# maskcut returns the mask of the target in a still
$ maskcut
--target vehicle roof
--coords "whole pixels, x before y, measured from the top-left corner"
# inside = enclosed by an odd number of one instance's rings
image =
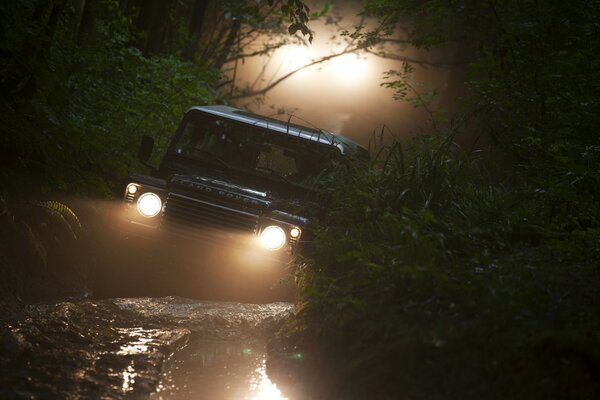
[[[198,111],[233,120],[242,123],[248,124],[284,134],[336,147],[345,155],[354,155],[361,158],[368,157],[368,150],[357,143],[343,136],[335,134],[315,128],[311,128],[296,124],[285,122],[272,118],[256,114],[240,109],[223,105],[211,105],[209,106],[198,106],[190,108],[187,113],[191,111]]]

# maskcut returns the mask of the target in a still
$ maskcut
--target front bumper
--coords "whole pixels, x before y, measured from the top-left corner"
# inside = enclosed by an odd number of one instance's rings
[[[178,254],[183,248],[186,253],[191,249],[199,255],[219,253],[223,255],[237,254],[240,261],[287,263],[291,261],[301,235],[301,227],[306,220],[280,211],[269,211],[264,199],[262,203],[245,195],[241,195],[206,187],[203,191],[194,191],[190,188],[175,190],[169,188],[131,182],[125,187],[120,227],[127,237],[133,237],[151,242],[148,247],[151,252],[167,247],[172,254]],[[266,248],[274,243],[265,241],[265,247],[260,244],[259,237],[264,229],[274,224],[282,234],[283,246],[275,250]],[[152,195],[161,206],[154,208],[151,217],[141,215],[140,200],[147,195]],[[210,189],[211,194],[204,193]]]
[[[272,265],[281,268],[291,263],[294,258],[291,247],[287,245],[278,250],[268,250],[263,247],[255,234],[232,232],[224,230],[210,229],[191,226],[165,226],[161,223],[149,224],[131,219],[132,209],[125,209],[121,215],[117,234],[124,240],[128,242],[139,252],[147,253],[147,255],[160,254],[164,257],[204,260],[210,259],[214,262],[225,262],[249,265],[255,264],[265,266]]]

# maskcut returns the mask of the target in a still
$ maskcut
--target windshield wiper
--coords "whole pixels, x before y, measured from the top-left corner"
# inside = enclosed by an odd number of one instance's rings
[[[269,172],[270,174],[276,176],[287,183],[294,185],[296,185],[296,183],[291,181],[277,171],[273,169],[266,167],[256,166],[255,169],[258,170]]]
[[[231,166],[226,162],[218,156],[208,151],[200,149],[195,149],[194,151],[195,153],[199,153],[203,155],[206,155],[222,164],[225,168],[230,169],[231,169]]]

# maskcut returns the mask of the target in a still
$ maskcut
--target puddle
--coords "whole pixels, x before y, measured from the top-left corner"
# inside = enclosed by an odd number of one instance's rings
[[[2,328],[0,342],[0,398],[89,398],[136,399],[284,399],[266,374],[266,339],[288,315],[294,312],[293,304],[286,303],[258,304],[201,302],[175,297],[158,298],[115,299],[98,301],[82,300],[45,305],[31,306],[21,318]]]
[[[198,302],[187,299],[172,297],[166,297],[159,299],[119,299],[114,301],[121,309],[132,310],[156,321],[160,319],[168,326],[188,329],[192,333],[187,346],[173,355],[166,364],[164,372],[156,392],[150,398],[154,400],[220,399],[243,400],[288,400],[268,377],[266,370],[266,340],[278,323],[295,312],[291,303],[256,304],[217,302]]]
[[[268,377],[266,370],[266,341],[255,341],[251,343],[239,341],[209,341],[202,339],[190,340],[189,345],[182,351],[178,352],[168,363],[168,367],[159,385],[157,393],[153,394],[149,399],[156,400],[220,399],[225,400],[288,400]]]

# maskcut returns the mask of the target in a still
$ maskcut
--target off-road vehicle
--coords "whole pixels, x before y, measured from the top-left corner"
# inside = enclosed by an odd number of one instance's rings
[[[107,250],[107,259],[100,263],[96,289],[98,295],[134,295],[178,293],[197,297],[213,296],[220,291],[216,286],[230,286],[224,297],[237,298],[243,291],[262,298],[272,298],[280,278],[290,271],[291,260],[312,238],[310,223],[324,210],[317,197],[315,182],[329,172],[334,164],[357,159],[369,159],[367,150],[349,139],[320,130],[261,116],[239,109],[221,105],[193,107],[186,112],[158,168],[148,164],[154,145],[154,139],[144,135],[138,154],[140,161],[152,169],[151,175],[130,174],[123,188],[123,205],[118,212],[123,222],[115,235],[120,247]]]

